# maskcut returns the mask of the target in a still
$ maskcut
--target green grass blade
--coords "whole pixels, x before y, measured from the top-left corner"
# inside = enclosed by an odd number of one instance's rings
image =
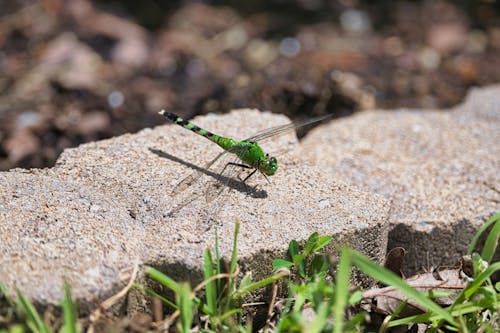
[[[481,257],[485,260],[490,263],[494,257],[498,244],[500,233],[500,213],[495,215],[492,219],[495,223],[491,231],[488,235],[485,243],[481,253]]]
[[[334,316],[334,333],[343,333],[343,327],[345,308],[348,302],[348,298],[349,284],[351,268],[351,252],[344,248],[341,252],[337,269],[336,281],[334,299],[334,306],[333,310]]]
[[[319,305],[318,311],[317,309],[316,313],[316,317],[313,321],[308,327],[307,332],[310,333],[321,333],[327,325],[328,316],[329,312],[329,308],[330,304],[327,303],[329,302],[324,302]]]
[[[352,260],[353,264],[358,267],[361,271],[386,285],[390,285],[400,291],[408,297],[426,308],[436,313],[453,326],[457,327],[458,323],[454,319],[449,312],[444,309],[420,292],[406,284],[399,276],[379,265],[373,262],[363,255],[353,250],[347,249],[347,251],[351,252]]]
[[[435,322],[442,318],[439,315],[430,313],[425,313],[394,320],[389,323],[387,327],[393,327],[401,325],[408,325],[417,323],[428,322]],[[469,314],[477,314],[485,310],[486,307],[485,304],[477,304],[481,302],[469,302],[467,303],[463,303],[459,305],[455,306],[452,311],[450,306],[449,308],[451,315],[455,317],[462,316]]]
[[[500,262],[496,262],[485,269],[485,271],[476,276],[472,282],[464,288],[455,301],[451,308],[463,302],[470,297],[476,293],[476,292],[491,275],[500,269]]]
[[[359,289],[350,293],[348,300],[348,305],[353,305],[358,303],[362,301],[363,297],[363,291]]]
[[[18,291],[19,301],[22,307],[26,314],[28,323],[27,323],[30,327],[32,329],[37,332],[42,333],[49,333],[50,331],[39,315],[35,308],[30,301],[26,298],[22,292]]]
[[[5,329],[0,329],[0,333],[24,333],[26,332],[23,326],[19,324],[15,324],[15,325],[9,327],[8,331]]]
[[[18,305],[13,298],[12,298],[8,296],[8,292],[9,292],[6,286],[0,282],[0,296],[3,295],[4,295],[7,302],[9,306],[10,307],[14,309],[18,309]]]
[[[223,321],[232,316],[237,315],[235,314],[240,314],[242,313],[242,309],[240,308],[235,308],[230,310],[229,310],[224,313],[220,316],[220,320]]]
[[[248,293],[271,284],[277,281],[290,274],[288,270],[282,270],[284,271],[279,271],[274,274],[271,276],[262,280],[255,282],[247,286],[236,291],[233,297],[237,299],[242,297]]]
[[[180,331],[183,332],[190,332],[192,324],[193,318],[193,309],[194,305],[191,298],[191,289],[188,283],[182,283],[177,294],[176,293],[177,302],[180,312],[180,326],[181,324]]]
[[[490,225],[499,221],[500,219],[500,213],[497,213],[489,219],[486,223],[481,226],[473,237],[469,245],[467,250],[467,254],[471,255],[476,247],[480,236]]]
[[[428,312],[425,313],[416,315],[403,318],[399,319],[392,320],[387,324],[387,328],[396,327],[396,326],[405,325],[411,325],[417,323],[422,323],[429,322],[433,321],[431,317],[432,317],[432,314]],[[434,321],[438,319],[439,318],[434,318]]]
[[[171,289],[175,292],[177,293],[179,291],[180,287],[178,283],[172,279],[161,272],[153,268],[148,268],[146,271],[149,276],[156,281],[167,287]]]
[[[63,326],[61,331],[65,333],[75,333],[79,332],[77,320],[77,313],[76,304],[72,301],[70,288],[68,284],[64,283],[64,298],[61,304],[63,311]]]
[[[392,321],[399,317],[399,314],[407,307],[408,301],[409,300],[404,300],[406,301],[401,302],[397,307],[390,315],[390,320],[391,321],[387,322],[384,320],[381,327],[379,328],[379,332],[383,332],[386,331]]]
[[[235,222],[235,227],[233,239],[233,246],[231,255],[230,270],[230,274],[233,274],[236,270],[237,263],[238,249],[238,237],[240,225],[239,222]]]
[[[451,313],[455,316],[463,316],[468,314],[479,313],[482,311],[484,311],[486,307],[485,304],[475,304],[475,302],[467,302],[455,307]]]
[[[219,232],[217,221],[214,221],[215,245],[214,243],[215,259],[215,274],[220,274],[222,273],[221,264],[222,264],[221,260],[219,244],[219,235],[218,230]],[[222,285],[221,280],[217,279],[219,280],[215,281],[216,286],[216,290],[220,290],[222,289]]]
[[[207,308],[209,312],[209,314],[214,315],[216,312],[217,294],[217,290],[216,281],[212,280],[211,282],[207,283],[205,287]],[[204,253],[204,279],[207,280],[214,276],[214,270],[212,258],[211,254],[209,249],[206,249]]]
[[[214,222],[215,242],[214,246],[215,254],[216,274],[221,274],[221,259],[219,245],[219,240],[218,227],[217,222]]]
[[[240,283],[240,288],[245,288],[249,286],[252,282],[252,276],[251,272],[247,272],[249,273],[245,274]]]
[[[146,293],[147,295],[152,296],[159,299],[161,301],[174,310],[178,310],[178,306],[174,303],[163,296],[157,293],[156,292],[149,288],[144,287],[140,285],[135,284],[134,287]]]
[[[364,323],[366,322],[366,312],[361,312],[351,317],[351,319],[344,326],[345,332],[362,332],[358,326],[360,326]]]
[[[231,254],[231,258],[229,270],[230,271],[229,273],[233,275],[236,270],[237,266],[238,252],[238,237],[240,225],[238,221],[236,221],[235,224],[235,229],[233,235],[233,246]],[[235,284],[236,279],[234,278],[230,278],[228,282],[229,293],[232,294],[235,290]],[[229,304],[230,299],[231,298],[227,298]]]

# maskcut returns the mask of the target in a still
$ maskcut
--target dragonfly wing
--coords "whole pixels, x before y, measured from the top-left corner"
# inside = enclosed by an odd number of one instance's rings
[[[219,154],[212,160],[206,164],[203,168],[198,169],[193,172],[177,184],[172,191],[172,195],[174,196],[184,191],[191,186],[197,182],[202,177],[203,173],[208,171],[212,166],[216,162],[229,151],[224,151]]]
[[[211,181],[207,187],[205,195],[206,195],[206,201],[210,202],[219,197],[224,189],[229,188],[235,188],[242,184],[238,177],[242,170],[246,168],[240,159],[236,156],[229,155],[227,156],[232,158],[226,158],[220,161],[219,165],[220,171],[214,181]],[[243,148],[237,145],[228,150],[231,151],[238,149],[242,149]],[[246,145],[243,149],[249,149]]]
[[[283,134],[293,129],[297,128],[318,122],[324,120],[333,116],[331,113],[327,115],[314,118],[301,122],[294,123],[290,123],[282,125],[275,126],[258,133],[250,138],[246,139],[246,141],[255,141],[257,142],[274,136]]]
[[[188,198],[175,206],[169,213],[170,217],[176,214],[183,208],[187,206],[200,197],[204,195],[207,203],[209,203],[221,195],[221,194],[227,186],[233,186],[234,176],[237,173],[234,166],[230,164],[225,168],[221,167],[231,162],[233,163],[239,161],[237,157],[231,154],[227,154],[228,150],[218,154],[215,158],[205,165],[205,167],[195,171],[176,185],[172,192],[175,195],[180,193],[187,189],[200,180],[204,173],[211,175],[214,179],[206,184],[205,189],[196,194],[190,193]],[[217,173],[212,171],[206,171],[210,169],[223,171]]]
[[[195,183],[201,178],[202,174],[202,172],[197,170],[192,173],[186,177],[180,182],[176,185],[172,191],[172,195],[176,195],[182,192]]]

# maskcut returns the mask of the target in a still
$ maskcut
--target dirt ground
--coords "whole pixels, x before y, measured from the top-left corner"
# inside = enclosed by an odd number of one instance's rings
[[[500,4],[492,1],[413,1],[409,2],[340,0],[252,1],[155,1],[18,0],[0,2],[0,170],[51,166],[64,148],[165,123],[157,113],[162,107],[186,117],[212,112],[226,112],[234,108],[251,107],[286,114],[295,120],[330,113],[340,117],[365,109],[406,107],[427,108],[446,108],[460,103],[470,87],[500,82]]]

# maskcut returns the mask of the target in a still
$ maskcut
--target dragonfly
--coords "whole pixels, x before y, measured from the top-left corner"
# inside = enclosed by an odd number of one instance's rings
[[[222,170],[218,175],[218,180],[231,178],[224,175],[228,167],[232,166],[252,170],[244,179],[240,180],[245,184],[248,179],[259,171],[270,184],[268,177],[274,175],[278,170],[278,162],[276,157],[271,156],[262,149],[258,142],[287,132],[293,129],[321,121],[332,116],[328,115],[311,119],[301,123],[290,123],[269,128],[249,138],[239,141],[213,133],[194,124],[175,114],[162,109],[159,114],[163,116],[170,121],[180,126],[206,138],[221,147],[223,151],[205,165],[204,169],[209,170],[215,163],[228,154],[236,155],[236,162],[229,162],[225,164]],[[176,185],[172,192],[172,196],[182,192],[197,182],[203,174],[201,170],[196,170]],[[207,201],[213,200],[213,196],[207,194]]]

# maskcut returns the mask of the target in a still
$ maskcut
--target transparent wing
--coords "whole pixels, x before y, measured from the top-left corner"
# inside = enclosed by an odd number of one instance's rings
[[[247,186],[242,180],[240,176],[243,171],[248,170],[255,170],[255,169],[245,164],[236,156],[231,156],[231,159],[222,160],[220,164],[220,170],[215,180],[210,183],[206,191],[206,198],[207,202],[210,202],[221,195],[222,191],[227,188],[233,188],[240,191],[245,190]],[[238,150],[238,154],[244,154],[241,149],[250,149],[246,146],[236,145],[229,150],[230,151]]]
[[[244,141],[253,141],[257,142],[271,137],[283,134],[293,129],[312,124],[329,118],[333,116],[331,113],[327,115],[314,118],[301,122],[285,124],[272,127],[260,132],[253,136]]]
[[[206,164],[203,168],[198,169],[193,172],[177,184],[172,191],[172,195],[176,195],[184,191],[191,186],[197,182],[202,177],[203,173],[210,169],[219,159],[225,155],[229,151],[224,151],[219,154],[212,160]]]
[[[181,201],[174,205],[174,206],[168,214],[170,216],[175,216],[180,210],[189,205],[201,196],[205,195],[208,199],[209,195],[213,195],[213,199],[218,196],[223,189],[223,184],[218,182],[218,180],[225,180],[224,176],[210,170],[210,169],[215,170],[219,169],[217,164],[224,164],[230,157],[227,150],[220,153],[203,167],[199,167],[193,172],[177,184],[172,191],[172,196],[177,196],[183,192]],[[213,177],[214,181],[209,182],[206,186],[203,184],[202,188],[191,191],[186,191],[200,180],[204,174]]]
[[[238,176],[244,168],[236,165],[242,162],[236,156],[231,160],[226,160],[225,164],[221,166],[222,168],[215,180],[210,181],[206,188],[205,195],[207,203],[209,203],[213,201],[220,196],[225,189],[229,189],[233,188],[241,191],[244,185],[241,180],[238,180]]]
[[[229,149],[219,153],[216,157],[201,168],[197,169],[177,184],[172,191],[172,195],[176,195],[184,191],[199,181],[204,173],[206,174],[210,174],[209,170],[213,165],[231,152],[232,152],[240,147],[236,145]],[[220,177],[220,174],[214,174],[218,177]]]

